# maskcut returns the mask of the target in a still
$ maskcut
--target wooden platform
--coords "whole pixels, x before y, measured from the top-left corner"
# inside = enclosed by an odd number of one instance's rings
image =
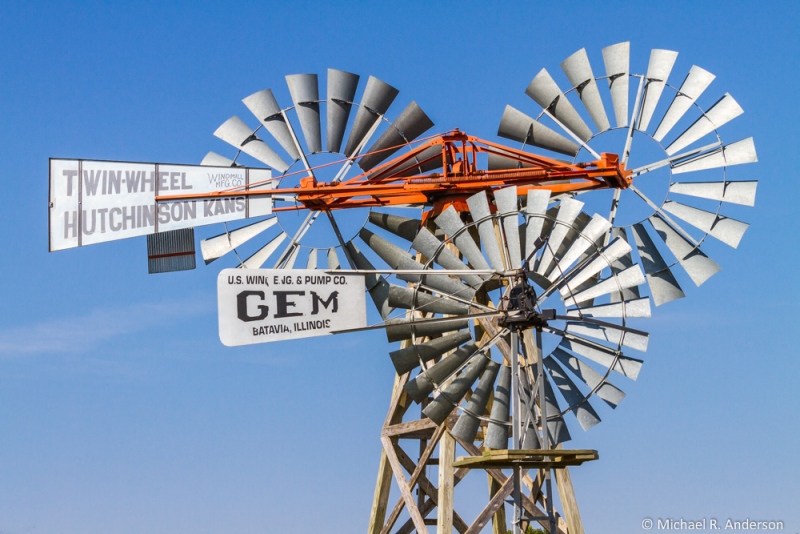
[[[536,449],[529,450],[487,450],[480,456],[466,456],[458,457],[453,465],[455,467],[462,467],[470,469],[501,469],[517,467],[528,469],[548,468],[555,469],[579,465],[587,461],[597,460],[599,456],[597,450],[572,450],[552,449],[548,450]]]

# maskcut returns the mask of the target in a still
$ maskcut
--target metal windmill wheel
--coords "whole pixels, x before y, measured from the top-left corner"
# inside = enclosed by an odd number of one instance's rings
[[[582,152],[597,155],[611,137],[612,149],[621,155],[621,162],[631,167],[634,181],[627,199],[616,189],[608,206],[609,218],[615,225],[611,235],[627,238],[636,249],[646,274],[651,296],[657,306],[684,296],[684,292],[674,274],[674,266],[680,265],[694,284],[699,286],[722,268],[700,249],[709,236],[736,249],[748,224],[721,214],[723,203],[754,206],[757,181],[731,181],[727,174],[731,166],[757,161],[753,138],[747,138],[724,145],[718,130],[744,112],[733,97],[726,93],[705,110],[697,103],[716,76],[694,65],[678,87],[668,83],[678,52],[652,49],[646,73],[634,75],[630,68],[630,43],[622,42],[602,49],[605,76],[595,76],[585,49],[579,50],[560,64],[571,88],[564,92],[546,69],[542,69],[529,84],[525,92],[541,109],[535,119],[511,106],[506,106],[497,135],[522,143],[578,158]],[[625,222],[617,219],[619,202],[642,205]],[[615,121],[612,127],[604,103],[610,99]],[[650,182],[662,183],[654,195],[644,190]],[[614,269],[623,269],[633,261],[628,255]],[[669,106],[659,106],[662,96],[672,96]],[[590,127],[576,106],[587,113],[594,127]],[[650,148],[649,152],[637,161],[637,151]],[[607,135],[615,130],[625,135],[620,138]],[[635,88],[635,98],[630,103],[630,90]],[[601,87],[608,87],[607,95],[601,96]],[[508,164],[497,159],[495,165]]]

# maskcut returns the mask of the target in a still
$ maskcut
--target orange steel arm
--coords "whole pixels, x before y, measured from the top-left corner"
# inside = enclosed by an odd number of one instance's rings
[[[432,206],[433,215],[451,205],[461,211],[466,209],[466,198],[478,192],[513,185],[517,186],[519,195],[524,195],[532,188],[547,189],[554,193],[575,192],[608,188],[626,189],[632,182],[630,170],[620,163],[617,155],[604,153],[599,160],[575,164],[541,156],[497,144],[455,130],[435,137],[399,157],[392,159],[348,180],[336,183],[317,182],[313,175],[301,179],[298,187],[268,190],[271,195],[294,195],[299,205],[274,208],[274,211],[305,209],[324,211],[362,207],[396,206],[413,204]],[[254,189],[252,183],[250,189],[238,189],[201,195],[166,195],[157,197],[157,201],[195,200],[203,198],[238,197],[265,194],[265,189]],[[499,157],[506,168],[489,170],[481,168],[478,161],[479,153]],[[426,168],[437,172],[424,172]]]

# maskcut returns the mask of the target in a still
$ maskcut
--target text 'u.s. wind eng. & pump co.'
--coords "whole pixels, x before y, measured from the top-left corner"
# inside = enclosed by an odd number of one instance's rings
[[[325,335],[335,331],[366,327],[366,309],[364,276],[316,270],[271,270],[225,269],[218,275],[218,300],[220,339],[227,347]]]

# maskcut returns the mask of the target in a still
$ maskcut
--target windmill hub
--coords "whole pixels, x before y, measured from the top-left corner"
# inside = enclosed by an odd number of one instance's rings
[[[529,328],[540,329],[547,325],[547,321],[556,319],[556,309],[547,309],[539,311],[536,308],[536,294],[534,289],[528,282],[527,277],[521,276],[502,301],[501,306],[506,312],[499,320],[499,324],[504,327],[512,328],[517,330]]]

